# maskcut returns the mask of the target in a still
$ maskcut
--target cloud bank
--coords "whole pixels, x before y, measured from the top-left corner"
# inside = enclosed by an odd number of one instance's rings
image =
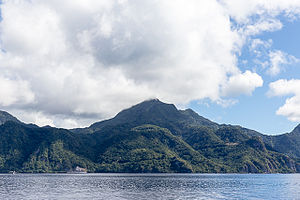
[[[300,5],[297,1],[251,1],[246,3],[239,1],[196,0],[186,1],[179,0],[171,1],[130,1],[122,0],[116,1],[104,0],[100,1],[84,0],[23,0],[4,0],[1,5],[0,42],[0,108],[11,111],[23,120],[44,125],[48,124],[67,128],[87,125],[91,122],[112,116],[122,109],[146,99],[157,97],[164,101],[185,104],[193,100],[208,98],[214,102],[221,102],[225,99],[243,94],[250,95],[258,87],[262,86],[263,80],[255,71],[241,71],[238,66],[238,57],[247,39],[264,31],[275,31],[283,26],[276,16],[283,13],[289,18],[298,16]],[[275,62],[274,67],[279,66],[281,61]]]
[[[300,121],[300,80],[294,79],[288,80],[284,79],[280,79],[280,80],[273,82],[269,84],[269,90],[268,95],[271,96],[292,96],[288,98],[287,98],[284,105],[279,108],[276,112],[276,114],[286,116],[289,120],[293,121],[298,122]]]

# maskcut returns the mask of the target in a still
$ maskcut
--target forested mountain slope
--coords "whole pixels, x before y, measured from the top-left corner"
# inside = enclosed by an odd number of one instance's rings
[[[299,127],[290,133],[277,136],[267,136],[239,126],[221,125],[200,116],[190,109],[184,110],[179,110],[172,104],[167,104],[155,99],[146,101],[120,112],[113,119],[97,122],[86,128],[68,130],[49,127],[39,127],[22,123],[9,114],[4,116],[0,115],[0,122],[4,122],[0,126],[0,172],[16,171],[21,172],[65,172],[73,170],[77,166],[85,168],[90,172],[148,172],[221,173],[292,173],[300,171],[299,157],[300,135]]]

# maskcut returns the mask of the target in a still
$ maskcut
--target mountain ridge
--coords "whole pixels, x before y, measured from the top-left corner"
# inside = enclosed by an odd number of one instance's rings
[[[12,121],[16,122],[21,123],[17,118],[5,111],[1,111],[0,109],[0,125],[1,125],[8,121]]]
[[[69,130],[52,127],[41,127],[25,124],[10,118],[0,126],[0,172],[16,171],[21,172],[66,172],[72,170],[77,166],[85,168],[90,172],[135,172],[186,173],[291,173],[300,172],[300,135],[298,126],[290,133],[277,136],[270,136],[239,126],[215,123],[199,115],[191,109],[179,110],[172,104],[163,103],[157,99],[142,102],[120,112],[113,118],[95,123],[86,128]]]
[[[161,120],[161,121],[167,119],[173,121],[178,120],[178,119],[183,121],[188,119],[192,121],[194,125],[201,125],[212,126],[216,127],[217,123],[211,121],[199,115],[191,109],[182,110],[178,110],[174,104],[169,104],[161,102],[159,99],[151,99],[142,102],[129,108],[125,109],[120,112],[113,118],[93,123],[93,124],[88,127],[84,128],[74,129],[71,131],[78,132],[83,132],[87,133],[94,132],[108,125],[109,126],[130,122],[136,124],[150,123],[154,121]],[[139,122],[136,121],[139,120]]]

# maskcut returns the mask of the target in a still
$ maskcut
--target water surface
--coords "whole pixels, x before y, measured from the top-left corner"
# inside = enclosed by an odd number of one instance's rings
[[[0,177],[0,199],[6,199],[10,200],[21,199],[101,199],[109,200],[122,199],[138,200],[149,199],[232,199],[300,199],[300,174],[18,174],[12,175],[3,173]]]

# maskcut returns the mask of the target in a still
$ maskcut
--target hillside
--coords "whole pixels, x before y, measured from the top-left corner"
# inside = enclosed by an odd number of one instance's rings
[[[0,125],[1,125],[8,121],[13,121],[19,123],[21,122],[16,118],[10,114],[4,111],[0,111]]]
[[[73,170],[76,166],[87,168],[88,172],[141,172],[148,173],[152,172],[163,173],[249,173],[291,173],[300,172],[300,166],[299,162],[300,154],[299,148],[300,144],[300,128],[296,127],[291,133],[275,136],[267,136],[239,126],[225,125],[220,125],[200,116],[190,109],[184,110],[179,110],[172,104],[166,104],[154,98],[119,112],[114,118],[96,123],[87,128],[70,130],[47,127],[39,127],[22,123],[12,116],[5,119],[0,127],[0,172],[16,171],[21,172],[65,172]]]

